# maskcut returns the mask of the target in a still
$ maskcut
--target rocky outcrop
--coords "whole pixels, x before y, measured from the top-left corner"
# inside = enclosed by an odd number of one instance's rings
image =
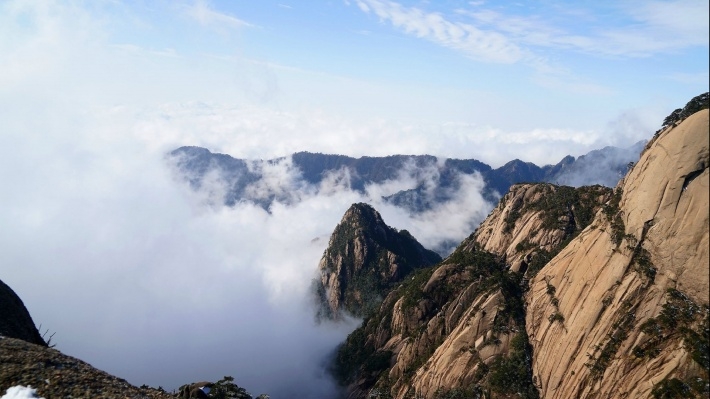
[[[681,123],[664,129],[648,144],[639,161],[619,185],[615,196],[595,218],[592,224],[565,248],[537,274],[526,297],[527,306],[526,327],[533,350],[533,368],[536,383],[543,398],[593,397],[598,398],[701,397],[708,395],[708,337],[710,330],[708,319],[708,256],[709,150],[708,109],[691,116]]]
[[[38,331],[28,311],[21,300],[9,286],[0,281],[0,336],[15,338],[20,339],[35,344],[45,346],[47,345]]]
[[[502,256],[512,271],[525,273],[533,257],[538,254],[547,256],[559,250],[562,243],[578,233],[589,224],[600,207],[611,198],[611,189],[601,186],[592,186],[576,188],[546,184],[522,184],[512,186],[510,190],[482,223],[470,239],[461,243],[468,251],[475,245],[486,251]]]
[[[465,240],[454,253],[437,266],[419,271],[389,294],[378,311],[350,336],[338,355],[338,376],[342,382],[349,384],[350,398],[365,398],[377,389],[399,399],[415,394],[428,398],[467,395],[474,397],[486,391],[498,395],[519,395],[529,398],[538,397],[532,379],[530,349],[525,332],[525,311],[522,298],[528,279],[547,262],[562,244],[581,231],[592,220],[592,216],[611,195],[611,189],[598,186],[577,189],[546,184],[524,184],[514,186],[475,233]]]
[[[709,178],[708,109],[663,128],[645,148],[640,160],[614,190],[598,186],[575,188],[541,184],[514,185],[478,229],[439,265],[415,272],[387,296],[378,310],[350,336],[337,355],[336,376],[349,387],[350,398],[363,398],[378,393],[402,399],[416,394],[426,398],[472,397],[596,398],[706,397],[709,393],[710,346],[708,228]]]
[[[376,309],[394,284],[399,282],[415,270],[432,265],[441,260],[440,256],[434,252],[426,249],[410,234],[405,230],[399,231],[386,225],[377,211],[367,204],[360,203],[350,206],[331,236],[328,247],[325,251],[319,265],[320,278],[314,283],[320,309],[318,318],[337,319],[342,311],[361,317]]]
[[[4,393],[10,387],[21,385],[34,387],[40,397],[51,398],[141,398],[167,399],[175,397],[166,392],[146,387],[138,388],[121,379],[99,370],[80,360],[63,354],[57,350],[43,346],[32,344],[16,338],[0,338],[0,394]]]

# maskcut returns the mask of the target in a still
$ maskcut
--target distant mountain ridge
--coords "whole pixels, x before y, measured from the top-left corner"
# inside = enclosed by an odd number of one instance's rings
[[[425,211],[438,203],[450,200],[453,192],[461,186],[460,176],[480,174],[485,184],[483,191],[484,197],[494,203],[514,184],[525,182],[546,182],[576,186],[597,184],[612,187],[625,175],[631,162],[637,161],[645,142],[639,142],[628,148],[606,147],[578,157],[567,156],[555,165],[538,166],[532,163],[515,159],[496,169],[476,159],[442,159],[429,155],[395,155],[383,157],[354,157],[305,152],[294,153],[290,156],[268,160],[249,160],[234,158],[225,154],[214,153],[205,148],[190,146],[177,148],[168,154],[167,158],[193,189],[198,190],[208,187],[210,182],[219,181],[227,185],[223,200],[225,205],[232,206],[240,202],[251,202],[268,209],[274,201],[292,203],[298,200],[294,192],[300,189],[312,189],[330,178],[352,190],[363,192],[367,185],[387,182],[405,177],[412,181],[412,186],[383,198],[389,202],[415,213]],[[280,167],[290,172],[291,179],[279,182],[280,187],[268,186],[264,181],[269,167]]]

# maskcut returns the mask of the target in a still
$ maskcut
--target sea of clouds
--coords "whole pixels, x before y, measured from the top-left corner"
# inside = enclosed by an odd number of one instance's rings
[[[148,135],[140,118],[112,108],[79,118],[73,113],[45,115],[31,126],[12,126],[3,154],[5,166],[0,173],[6,189],[1,192],[0,264],[8,265],[1,278],[23,298],[36,323],[53,335],[58,349],[138,385],[145,384],[172,389],[195,380],[217,380],[228,374],[254,394],[266,392],[277,398],[293,397],[312,398],[332,397],[338,389],[326,371],[328,358],[358,322],[316,325],[309,288],[332,231],[352,203],[368,202],[381,212],[386,224],[408,230],[426,246],[464,239],[493,206],[481,198],[482,180],[477,176],[461,176],[461,188],[452,194],[451,200],[416,216],[384,202],[382,197],[421,183],[412,169],[403,168],[398,179],[367,187],[365,193],[348,190],[346,172],[332,174],[316,188],[298,185],[299,173],[288,160],[260,166],[266,178],[249,188],[256,196],[287,192],[298,201],[273,203],[269,211],[247,202],[233,207],[222,206],[225,184],[217,175],[199,191],[193,191],[164,155],[175,146]],[[428,173],[435,177],[438,166],[432,165]]]

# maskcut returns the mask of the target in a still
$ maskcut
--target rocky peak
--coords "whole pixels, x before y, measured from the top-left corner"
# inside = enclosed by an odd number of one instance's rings
[[[315,288],[320,305],[319,318],[337,319],[343,310],[356,316],[364,316],[377,307],[393,284],[399,282],[414,270],[431,265],[441,260],[440,256],[434,252],[426,249],[406,230],[399,231],[385,224],[380,214],[368,204],[358,203],[352,205],[346,212],[331,236],[328,247],[325,251],[319,265],[320,278],[314,282]]]

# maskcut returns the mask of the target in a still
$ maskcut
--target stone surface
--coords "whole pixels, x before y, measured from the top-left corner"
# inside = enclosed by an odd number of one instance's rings
[[[678,289],[698,304],[708,304],[708,111],[704,110],[690,117],[678,126],[666,129],[648,145],[639,162],[618,186],[623,192],[616,214],[624,221],[626,235],[619,245],[614,242],[615,227],[608,216],[600,212],[593,223],[544,267],[532,282],[527,298],[526,326],[534,351],[534,372],[542,398],[594,397],[599,398],[648,398],[655,385],[667,378],[708,377],[690,358],[687,344],[679,333],[659,343],[657,356],[639,358],[633,352],[636,347],[652,338],[642,331],[643,322],[660,315],[668,297],[668,288]],[[563,322],[549,321],[549,315],[557,311],[548,292],[548,285],[554,286]],[[640,266],[639,257],[645,250],[656,273],[646,274]]]

